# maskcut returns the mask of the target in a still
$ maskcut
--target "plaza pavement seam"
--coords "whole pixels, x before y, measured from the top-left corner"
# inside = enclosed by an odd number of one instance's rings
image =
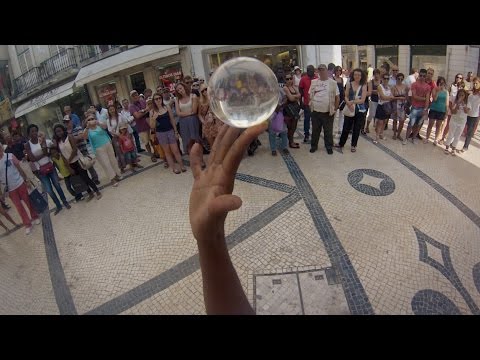
[[[300,194],[304,201],[307,208],[311,215],[313,222],[324,245],[332,265],[339,271],[342,285],[351,314],[374,314],[372,306],[357,274],[349,258],[316,195],[306,178],[291,154],[281,154],[283,158]]]
[[[198,252],[190,257],[151,279],[91,310],[84,315],[119,314],[123,312],[180,281],[200,269]],[[247,221],[226,237],[227,246],[229,250],[256,233],[301,200],[300,194],[296,191],[294,191],[256,216]]]
[[[392,150],[380,143],[374,144],[373,143],[373,139],[365,135],[362,135],[365,140],[370,142],[375,146],[381,150],[386,153],[399,162],[425,182],[429,185],[439,193],[456,207],[478,227],[480,228],[480,217],[472,210],[467,206],[459,199],[454,195],[438,183],[411,163],[396,153]]]
[[[76,315],[77,311],[67,282],[56,244],[49,211],[45,211],[41,214],[42,218],[42,226],[44,238],[45,249],[52,287],[54,292],[56,302],[61,315]],[[48,195],[44,194],[45,198]]]

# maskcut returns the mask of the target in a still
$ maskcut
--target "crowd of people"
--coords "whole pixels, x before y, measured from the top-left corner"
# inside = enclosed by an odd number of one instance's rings
[[[286,138],[290,148],[299,148],[300,144],[293,142],[293,135],[296,130],[298,122],[303,116],[304,128],[304,144],[310,144],[310,153],[317,152],[320,133],[324,130],[324,144],[328,154],[333,154],[332,148],[343,149],[351,133],[351,152],[356,152],[359,134],[370,134],[372,121],[374,134],[373,144],[386,139],[385,131],[392,119],[392,139],[401,141],[404,146],[410,140],[414,145],[417,138],[425,144],[429,142],[435,124],[435,133],[432,140],[433,145],[445,145],[445,153],[455,156],[467,151],[478,126],[480,99],[480,79],[469,72],[465,79],[461,73],[457,74],[452,84],[448,85],[446,79],[440,76],[434,81],[434,69],[412,69],[409,76],[405,76],[396,65],[390,66],[386,63],[378,69],[374,69],[370,66],[367,71],[357,68],[350,71],[347,77],[343,68],[330,63],[329,65],[321,64],[316,68],[312,65],[308,65],[305,73],[297,66],[290,74],[276,73],[280,89],[280,101],[276,110],[270,119],[269,136],[272,154],[276,155],[276,136],[281,137],[281,151],[288,152]],[[334,143],[334,119],[338,119],[338,141]],[[426,137],[423,139],[419,133],[425,121],[427,121]],[[457,147],[462,134],[465,139],[462,149]],[[282,129],[279,125],[282,119],[285,125]],[[405,138],[402,134],[406,122]]]

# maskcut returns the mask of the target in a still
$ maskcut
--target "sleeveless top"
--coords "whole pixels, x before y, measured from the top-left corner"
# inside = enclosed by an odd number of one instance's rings
[[[190,95],[189,100],[187,103],[183,104],[180,100],[180,99],[178,100],[179,108],[180,111],[183,112],[191,113],[192,111],[193,104],[192,95]]]
[[[173,130],[172,124],[171,124],[169,115],[168,111],[163,114],[157,116],[156,121],[156,132],[166,132],[172,130]]]
[[[71,155],[73,150],[70,141],[68,137],[65,139],[65,143],[62,139],[58,144],[58,148],[59,146],[60,151],[67,161],[68,161]],[[74,160],[70,161],[70,164],[74,163],[79,160],[78,154],[72,159]]]
[[[289,88],[288,88],[290,92],[291,95],[296,95],[297,93],[296,89],[294,88],[296,87],[293,87],[293,91]],[[297,103],[298,105],[298,100],[291,101],[288,99],[288,95],[287,97],[287,103]]]
[[[384,84],[380,84],[381,88],[382,86],[383,94],[386,96],[392,96],[392,94],[391,90],[387,85],[386,89],[383,85]],[[379,105],[383,105],[383,104],[388,102],[391,100],[381,100],[379,96],[378,99],[378,103]]]
[[[446,112],[446,101],[448,96],[448,92],[445,90],[441,90],[437,95],[437,100],[432,102],[430,108],[432,110],[439,112]]]
[[[407,87],[405,86],[400,92],[400,89],[395,86],[392,88],[393,96],[407,96],[407,90],[406,92]],[[397,109],[403,109],[404,106],[406,101],[404,100],[395,100]]]
[[[370,100],[373,102],[378,102],[379,98],[378,97],[378,93],[376,94],[371,93],[373,94],[370,96]],[[372,90],[376,90],[378,89],[378,85],[375,85],[373,78],[371,81],[372,83]]]
[[[43,152],[40,143],[34,144],[29,140],[29,143],[30,149],[32,153],[35,157],[37,157],[43,154]],[[49,156],[45,156],[40,159],[40,160],[36,161],[32,161],[38,169],[43,165],[47,164],[51,161]],[[53,144],[50,140],[46,140],[47,144],[47,147],[49,147]]]

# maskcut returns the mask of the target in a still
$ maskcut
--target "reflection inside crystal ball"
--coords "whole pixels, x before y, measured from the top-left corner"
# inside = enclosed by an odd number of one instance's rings
[[[208,90],[211,109],[220,120],[229,125],[239,128],[247,128],[258,124],[268,119],[277,107],[279,99],[279,88],[277,80],[271,69],[266,65],[255,58],[243,57],[239,57],[230,60],[221,65],[213,74],[209,81]]]

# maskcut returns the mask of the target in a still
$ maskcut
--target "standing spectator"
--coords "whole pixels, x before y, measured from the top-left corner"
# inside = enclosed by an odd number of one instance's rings
[[[354,112],[354,116],[348,116],[344,115],[344,124],[339,143],[335,147],[343,148],[348,138],[351,129],[353,129],[351,144],[351,152],[356,152],[357,144],[361,129],[364,125],[366,110],[364,105],[368,90],[365,72],[358,68],[353,70],[350,78],[350,82],[347,84],[345,92],[345,100],[346,104],[345,107],[349,107],[349,110]]]
[[[429,123],[427,129],[427,133],[423,143],[427,144],[429,139],[434,122],[435,124],[435,136],[433,144],[437,145],[439,139],[441,134],[441,126],[446,116],[448,108],[449,100],[449,94],[446,88],[446,82],[445,78],[440,76],[437,80],[437,87],[433,89],[433,95],[432,93],[433,100],[430,106],[429,117]]]
[[[130,93],[133,102],[130,104],[129,111],[134,117],[136,122],[136,128],[140,138],[143,143],[144,143],[148,153],[149,153],[152,162],[156,162],[157,160],[150,145],[150,127],[148,123],[148,119],[149,115],[147,107],[146,101],[140,98],[138,93],[136,90],[132,90]]]
[[[338,128],[337,132],[340,136],[343,128],[344,121],[343,106],[345,105],[344,100],[345,102],[345,92],[342,73],[342,67],[340,66],[336,66],[335,69],[334,79],[337,83],[338,91],[339,89],[339,98],[340,104],[344,104],[337,109],[336,116],[338,116]]]
[[[312,137],[310,153],[314,153],[318,148],[319,137],[322,129],[324,130],[324,143],[328,154],[333,155],[333,121],[335,113],[339,105],[339,92],[337,82],[328,76],[327,66],[323,64],[318,65],[319,79],[312,80],[309,89],[310,108],[312,111]],[[366,100],[364,96],[362,100]]]
[[[124,172],[126,167],[125,160],[120,148],[118,140],[119,133],[119,128],[122,122],[119,114],[114,104],[108,105],[108,113],[107,128],[112,138],[112,143],[117,159],[120,169],[122,173]]]
[[[301,78],[302,72],[299,66],[295,66],[294,69],[294,85],[297,91],[299,91],[299,86]]]
[[[136,124],[134,116],[130,113],[129,108],[129,104],[130,106],[128,99],[123,99],[122,102],[122,109],[120,113],[123,118],[126,119],[132,130],[132,133],[135,139],[135,143],[136,147],[138,153],[142,152],[146,151],[145,150],[141,148],[141,145],[139,136],[136,128]]]
[[[30,124],[27,128],[27,133],[29,137],[29,141],[24,145],[29,159],[35,165],[38,172],[38,176],[42,184],[43,188],[50,196],[56,205],[56,209],[53,215],[57,215],[63,208],[54,191],[52,185],[56,190],[62,201],[64,206],[68,209],[72,208],[68,203],[59,182],[58,176],[55,168],[50,158],[49,150],[53,145],[52,141],[44,138],[42,140],[39,135],[38,128],[35,124]]]
[[[206,138],[211,148],[223,123],[222,121],[218,119],[211,109],[210,106],[210,101],[206,85],[202,84],[200,87],[200,94],[198,110],[198,116],[200,120],[203,124],[203,132],[202,136]],[[168,106],[165,102],[165,97],[164,100],[164,104]]]
[[[472,138],[474,134],[475,129],[478,125],[479,118],[480,98],[480,78],[474,77],[472,81],[473,88],[472,93],[468,98],[467,107],[469,109],[467,119],[467,130],[465,142],[463,148],[461,152],[467,151]]]
[[[368,82],[368,91],[370,94],[370,101],[365,129],[365,133],[370,133],[370,124],[373,119],[375,127],[375,117],[376,111],[378,104],[378,86],[382,83],[381,76],[381,72],[378,68],[373,71],[373,79]]]
[[[467,106],[467,92],[463,89],[459,89],[454,100],[450,102],[451,113],[452,113],[450,125],[450,130],[447,138],[445,141],[446,148],[444,153],[449,154],[449,147],[451,146],[452,150],[451,153],[454,157],[460,151],[457,149],[458,141],[467,121],[467,115],[469,110]]]
[[[299,88],[301,96],[301,106],[303,103],[304,117],[304,143],[309,143],[310,135],[310,123],[311,113],[309,105],[310,102],[309,93],[311,82],[315,78],[315,69],[313,65],[307,65],[307,74],[300,79]]]
[[[286,98],[286,102],[285,106],[291,106],[297,113],[284,112],[285,118],[285,122],[287,126],[288,132],[288,139],[290,148],[299,148],[299,144],[294,141],[294,135],[297,127],[299,116],[300,107],[299,102],[300,98],[300,94],[293,85],[293,75],[288,74],[285,76],[286,84],[284,88]],[[297,115],[298,113],[298,117],[294,117]]]
[[[119,130],[120,132],[118,138],[119,145],[121,154],[124,158],[124,162],[129,165],[132,172],[136,171],[135,169],[137,160],[137,156],[135,150],[134,142],[132,134],[129,133],[127,124],[121,123]]]
[[[67,105],[68,106],[64,106],[64,113],[69,116],[72,122],[74,127],[82,126],[81,125],[81,121],[78,115],[77,115],[71,111],[71,107]]]
[[[454,82],[450,85],[448,92],[449,92],[449,102],[451,103],[455,103],[457,93],[460,88],[464,88],[465,85],[463,81],[463,74],[459,73],[455,76],[455,78]],[[452,115],[450,107],[449,107],[447,115],[447,120],[442,127],[442,137],[440,141],[439,142],[440,145],[442,145],[448,133],[449,129],[449,123]]]
[[[99,122],[104,123],[106,123],[108,119],[108,111],[105,107],[104,109],[101,104],[97,104],[94,108],[95,108],[95,112],[96,118]]]
[[[473,71],[472,73],[471,71],[467,73],[467,76],[465,80],[464,78],[465,88],[465,89],[469,95],[473,92],[473,80],[472,82],[473,76]]]
[[[116,160],[110,138],[105,130],[99,126],[99,122],[94,117],[90,116],[87,119],[87,126],[83,134],[84,139],[88,139],[97,158],[100,164],[103,168],[113,187],[117,187],[119,182],[122,178],[122,176]]]
[[[19,164],[18,159],[12,153],[4,153],[3,146],[0,146],[0,182],[2,185],[0,188],[0,197],[5,201],[5,195],[3,191],[8,181],[8,194],[19,214],[26,229],[26,234],[29,235],[32,229],[32,224],[40,225],[40,220],[29,199],[26,181],[26,176]],[[31,216],[29,217],[21,201],[28,207]],[[12,219],[8,218],[13,223],[16,225]]]
[[[396,85],[391,88],[394,97],[393,106],[393,135],[392,139],[394,140],[399,139],[397,140],[403,141],[401,135],[406,117],[405,108],[409,89],[404,83],[404,73],[397,73],[397,81]]]
[[[370,63],[367,69],[367,81],[371,81],[373,78],[373,73],[374,69]]]
[[[183,148],[183,152],[189,154],[192,147],[196,140],[200,141],[200,136],[199,121],[197,116],[198,104],[198,98],[190,92],[189,86],[183,83],[178,83],[175,87],[176,96],[175,105],[176,111],[179,118],[180,130],[180,134],[182,138]]]
[[[96,185],[88,175],[87,171],[80,167],[77,144],[72,134],[68,134],[66,127],[61,124],[56,124],[54,127],[55,141],[57,146],[60,151],[62,159],[68,167],[68,170],[72,176],[78,174],[87,186],[87,191],[89,195],[86,201],[90,201],[94,197],[93,192],[97,194],[97,199],[100,199],[102,196]]]

